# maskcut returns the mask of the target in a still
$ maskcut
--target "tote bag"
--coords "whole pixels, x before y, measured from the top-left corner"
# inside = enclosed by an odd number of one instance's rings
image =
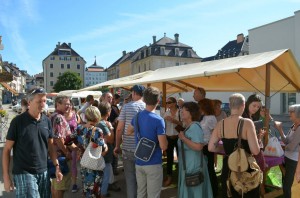
[[[93,170],[103,170],[105,167],[105,161],[101,154],[102,154],[102,146],[97,146],[95,149],[93,146],[94,143],[93,143],[90,138],[90,141],[87,147],[84,152],[82,157],[80,163],[82,167],[87,168]],[[95,132],[95,131],[94,127],[92,133],[91,137],[93,137]]]

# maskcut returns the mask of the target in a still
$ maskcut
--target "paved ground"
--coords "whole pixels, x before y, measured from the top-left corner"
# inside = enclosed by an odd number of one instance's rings
[[[120,198],[126,198],[126,187],[124,175],[122,167],[122,162],[120,162],[119,171],[120,174],[116,177],[117,184],[121,187],[121,191],[119,192],[110,192],[111,196],[111,197]],[[2,141],[0,144],[0,158],[1,156],[0,162],[1,160],[0,167],[0,197],[10,198],[15,197],[15,193],[8,193],[4,192],[3,180],[2,173],[2,152],[4,144]],[[177,191],[176,185],[171,185],[171,187],[167,188],[163,188],[161,197],[166,198],[176,197]],[[275,115],[273,115],[274,120],[281,121],[283,122],[284,130],[285,131],[287,131],[291,125],[291,123],[289,120],[289,116],[285,115],[281,116]],[[11,120],[16,114],[16,113],[12,111],[9,107],[9,105],[3,105],[4,109],[8,111],[9,115],[8,124],[9,124]],[[71,191],[68,191],[65,196],[67,198],[77,198],[82,197],[81,195],[81,191],[80,191],[76,193],[71,193]],[[0,126],[1,133],[5,134],[7,129],[2,130],[4,129]],[[78,181],[79,187],[81,183],[80,177],[79,176]]]
[[[114,178],[117,182],[118,186],[122,187],[120,192],[113,192],[111,191],[109,192],[112,198],[126,198],[126,187],[124,175],[122,166],[122,162],[120,160],[119,167],[119,175]],[[0,158],[1,163],[0,164],[0,197],[8,198],[12,198],[16,196],[14,192],[10,193],[5,192],[4,189],[3,181],[2,168],[2,151],[5,143],[4,142],[0,142],[0,154],[1,160]],[[167,198],[171,198],[176,197],[177,191],[176,185],[171,185],[171,187],[165,188],[162,189],[162,193],[161,197]],[[77,198],[82,197],[81,190],[76,193],[72,193],[71,191],[72,190],[68,191],[64,197],[67,198]],[[9,105],[3,105],[3,108],[7,110],[9,114],[9,118],[8,123],[9,124],[12,118],[16,117],[16,113],[12,111],[13,110],[9,108]],[[7,129],[3,130],[0,126],[0,129],[2,133],[6,133]],[[78,179],[78,185],[81,186],[81,180],[79,176]]]

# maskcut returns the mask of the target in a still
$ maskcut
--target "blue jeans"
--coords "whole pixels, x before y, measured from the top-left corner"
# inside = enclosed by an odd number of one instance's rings
[[[105,167],[103,171],[103,178],[102,182],[101,195],[106,196],[108,192],[108,189],[110,177],[111,173],[112,175],[111,170],[112,170],[111,167],[111,163],[107,163],[106,162]]]
[[[13,175],[13,179],[16,187],[16,197],[19,198],[49,198],[51,197],[50,182],[50,178],[48,177],[48,173],[46,170],[44,173],[36,174],[19,174]]]
[[[135,159],[134,152],[126,151],[122,150],[123,158],[123,162],[125,178],[126,182],[127,192],[127,198],[136,198],[137,196],[137,183],[136,176],[135,163]]]

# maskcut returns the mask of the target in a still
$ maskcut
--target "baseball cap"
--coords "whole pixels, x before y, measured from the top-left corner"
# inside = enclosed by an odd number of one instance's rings
[[[131,89],[131,91],[133,91],[139,94],[139,95],[143,95],[143,93],[145,89],[146,88],[142,85],[134,85]]]

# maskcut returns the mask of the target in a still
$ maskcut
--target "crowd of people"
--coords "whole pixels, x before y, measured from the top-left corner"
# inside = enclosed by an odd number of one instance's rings
[[[167,187],[176,181],[174,177],[178,175],[177,179],[178,197],[182,198],[199,197],[227,197],[229,168],[228,163],[228,156],[233,153],[238,140],[238,128],[240,120],[244,121],[241,136],[241,144],[244,149],[255,157],[262,171],[266,169],[266,163],[263,156],[265,129],[260,129],[257,133],[253,121],[265,120],[266,116],[273,117],[265,114],[263,102],[260,96],[256,94],[250,95],[247,100],[242,94],[236,93],[229,97],[230,115],[221,110],[222,101],[218,99],[208,99],[204,88],[199,87],[194,90],[193,101],[186,101],[182,98],[167,97],[165,111],[159,115],[155,111],[160,103],[161,91],[154,87],[145,87],[141,85],[133,85],[130,95],[124,97],[124,103],[120,109],[118,105],[121,99],[120,95],[107,92],[102,95],[99,101],[94,99],[92,95],[87,96],[86,102],[82,108],[76,111],[69,97],[58,95],[55,100],[55,112],[49,116],[42,112],[46,103],[46,91],[42,88],[36,88],[28,92],[27,99],[22,102],[23,112],[12,120],[8,131],[2,159],[4,186],[6,191],[12,191],[16,186],[16,197],[44,197],[63,198],[66,191],[70,189],[75,193],[81,188],[84,197],[109,197],[109,190],[120,191],[121,189],[116,182],[114,176],[119,174],[118,165],[118,159],[121,154],[125,178],[127,197],[132,198],[160,197],[162,187]],[[275,124],[285,145],[285,160],[286,172],[283,178],[283,187],[284,197],[291,197],[291,187],[295,178],[300,183],[299,147],[300,141],[300,105],[296,104],[289,107],[289,114],[293,125],[289,132],[285,133],[280,122]],[[82,184],[77,183],[78,172],[77,168],[83,154],[90,144],[95,148],[101,148],[105,166],[104,170],[95,170],[79,165]],[[148,160],[144,160],[136,157],[136,148],[140,140],[140,136],[154,142],[155,146]],[[250,191],[241,195],[231,186],[232,197],[260,197],[260,185]],[[219,191],[216,172],[217,166],[217,153],[224,153],[221,177],[221,191]],[[198,185],[192,186],[187,185],[186,175],[202,172],[203,180]],[[63,174],[59,161],[59,157],[64,157],[67,161],[69,172]],[[55,166],[55,178],[50,179],[48,171],[48,160]],[[13,149],[13,180],[9,173],[10,154]],[[174,170],[174,149],[178,159],[178,164]],[[166,158],[166,170],[163,172],[163,154]]]

